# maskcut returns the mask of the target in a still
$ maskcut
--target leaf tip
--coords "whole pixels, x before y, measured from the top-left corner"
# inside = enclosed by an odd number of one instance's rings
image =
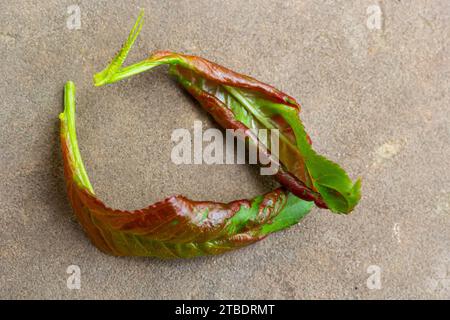
[[[93,78],[94,86],[98,87],[103,85],[117,81],[113,79],[113,76],[120,71],[125,60],[127,56],[139,34],[143,26],[144,20],[144,9],[141,9],[136,21],[120,51],[115,55],[111,62],[106,68],[99,72],[95,74]]]

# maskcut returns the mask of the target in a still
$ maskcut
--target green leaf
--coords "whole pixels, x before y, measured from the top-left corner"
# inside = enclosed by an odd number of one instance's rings
[[[142,26],[142,12],[122,49],[107,68],[94,76],[95,85],[102,85],[115,82],[163,64],[171,65],[169,70],[177,79],[223,127],[233,129],[243,128],[248,129],[277,129],[280,133],[280,151],[278,155],[271,154],[271,145],[266,141],[259,141],[268,149],[267,153],[282,165],[281,172],[275,176],[285,187],[306,200],[314,200],[318,205],[325,206],[334,212],[347,213],[354,209],[360,198],[360,179],[353,183],[344,170],[337,164],[318,154],[313,150],[299,115],[300,107],[294,99],[271,86],[258,81],[248,76],[242,75],[202,58],[165,51],[156,52],[146,60],[127,67],[121,67]]]
[[[115,255],[149,256],[163,258],[185,258],[222,253],[249,245],[262,239],[269,234],[283,229],[300,221],[311,209],[313,203],[302,200],[283,189],[278,189],[249,200],[239,200],[228,203],[189,200],[182,196],[173,196],[139,210],[127,211],[111,209],[95,196],[82,160],[78,146],[75,123],[75,85],[69,81],[65,87],[65,105],[64,112],[60,114],[61,129],[60,133],[66,184],[70,202],[78,219],[93,243],[102,251]]]

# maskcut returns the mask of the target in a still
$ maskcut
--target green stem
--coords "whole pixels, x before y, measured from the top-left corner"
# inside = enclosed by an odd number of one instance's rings
[[[64,112],[60,114],[59,118],[64,122],[65,128],[63,129],[63,133],[68,135],[70,151],[71,151],[71,155],[77,177],[76,177],[84,187],[88,189],[94,195],[94,191],[90,182],[86,171],[83,162],[79,149],[77,140],[75,120],[75,108],[76,110],[75,93],[76,91],[74,83],[72,81],[68,81],[65,85],[64,100]]]
[[[97,73],[94,77],[94,86],[101,86],[106,84],[110,84],[124,79],[151,69],[155,67],[167,63],[164,61],[151,61],[145,60],[138,63],[122,68],[116,69],[112,72],[107,73],[107,76],[102,72]]]

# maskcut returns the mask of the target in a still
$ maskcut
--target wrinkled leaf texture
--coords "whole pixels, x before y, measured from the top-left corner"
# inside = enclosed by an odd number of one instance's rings
[[[96,198],[83,165],[76,141],[75,124],[75,86],[69,81],[65,88],[65,109],[61,116],[61,138],[68,194],[75,212],[94,244],[105,252],[117,255],[130,255],[166,257],[191,257],[210,254],[218,254],[256,242],[271,233],[288,227],[296,223],[310,211],[313,201],[320,207],[339,213],[349,213],[360,199],[360,181],[353,184],[343,169],[314,151],[299,116],[300,106],[293,98],[268,85],[247,76],[239,74],[200,57],[186,55],[165,51],[157,51],[148,59],[128,67],[121,67],[142,26],[143,18],[141,14],[121,50],[106,69],[94,76],[94,83],[98,86],[115,82],[163,64],[169,65],[169,71],[179,82],[224,129],[242,129],[243,137],[259,148],[266,157],[280,164],[280,169],[275,177],[283,187],[250,200],[237,200],[227,204],[204,201],[193,201],[181,196],[173,196],[141,210],[131,211],[122,211],[109,208]],[[277,157],[270,152],[270,143],[260,140],[252,129],[278,129],[280,133],[279,152]]]

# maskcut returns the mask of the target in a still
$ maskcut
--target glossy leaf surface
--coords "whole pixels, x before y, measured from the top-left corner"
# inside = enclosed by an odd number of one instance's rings
[[[61,126],[61,141],[65,176],[69,198],[74,211],[93,243],[104,252],[115,255],[150,256],[164,258],[180,257],[184,258],[221,253],[248,245],[264,238],[269,234],[286,228],[297,223],[310,211],[313,202],[307,202],[280,188],[249,200],[239,200],[228,203],[219,203],[204,201],[192,201],[183,196],[173,196],[140,210],[130,211],[115,210],[108,207],[96,197],[83,164],[77,141],[75,123],[75,85],[69,81],[65,87],[65,110],[60,114]]]
[[[151,256],[164,258],[179,257],[192,257],[226,252],[255,242],[274,232],[284,229],[300,221],[311,209],[313,201],[320,207],[339,213],[349,213],[360,200],[360,182],[353,183],[343,169],[333,162],[318,154],[311,148],[311,141],[300,119],[300,105],[291,97],[273,87],[245,75],[240,74],[200,57],[165,51],[156,52],[144,61],[126,67],[122,67],[128,53],[142,28],[143,18],[141,14],[123,47],[106,68],[94,76],[94,85],[99,86],[118,81],[162,65],[169,65],[169,73],[190,93],[221,127],[241,131],[241,137],[259,149],[260,155],[279,164],[280,168],[274,176],[283,187],[249,200],[239,200],[228,203],[190,200],[183,196],[173,196],[140,210],[126,211],[111,209],[96,197],[83,164],[77,143],[75,124],[75,85],[69,81],[65,87],[65,108],[61,116],[61,139],[67,188],[72,206],[79,220],[95,245],[103,251],[115,255]],[[272,143],[255,134],[257,129],[277,129],[280,134],[279,153],[272,153]]]
[[[170,72],[199,102],[206,111],[223,127],[229,129],[243,129],[250,140],[259,139],[251,136],[251,129],[278,129],[280,133],[280,152],[276,159],[281,165],[281,170],[275,175],[278,181],[297,196],[309,201],[313,200],[319,207],[326,208],[338,213],[349,213],[360,200],[360,180],[353,183],[344,170],[337,164],[316,153],[311,147],[310,140],[299,117],[300,107],[295,99],[271,86],[245,75],[240,74],[200,57],[187,55],[166,51],[157,51],[146,60],[126,67],[121,67],[143,24],[143,17],[141,13],[125,44],[107,68],[94,76],[94,83],[98,86],[115,82],[165,64],[170,66]],[[267,157],[274,158],[270,153],[270,145],[261,144],[256,145],[265,145]]]

